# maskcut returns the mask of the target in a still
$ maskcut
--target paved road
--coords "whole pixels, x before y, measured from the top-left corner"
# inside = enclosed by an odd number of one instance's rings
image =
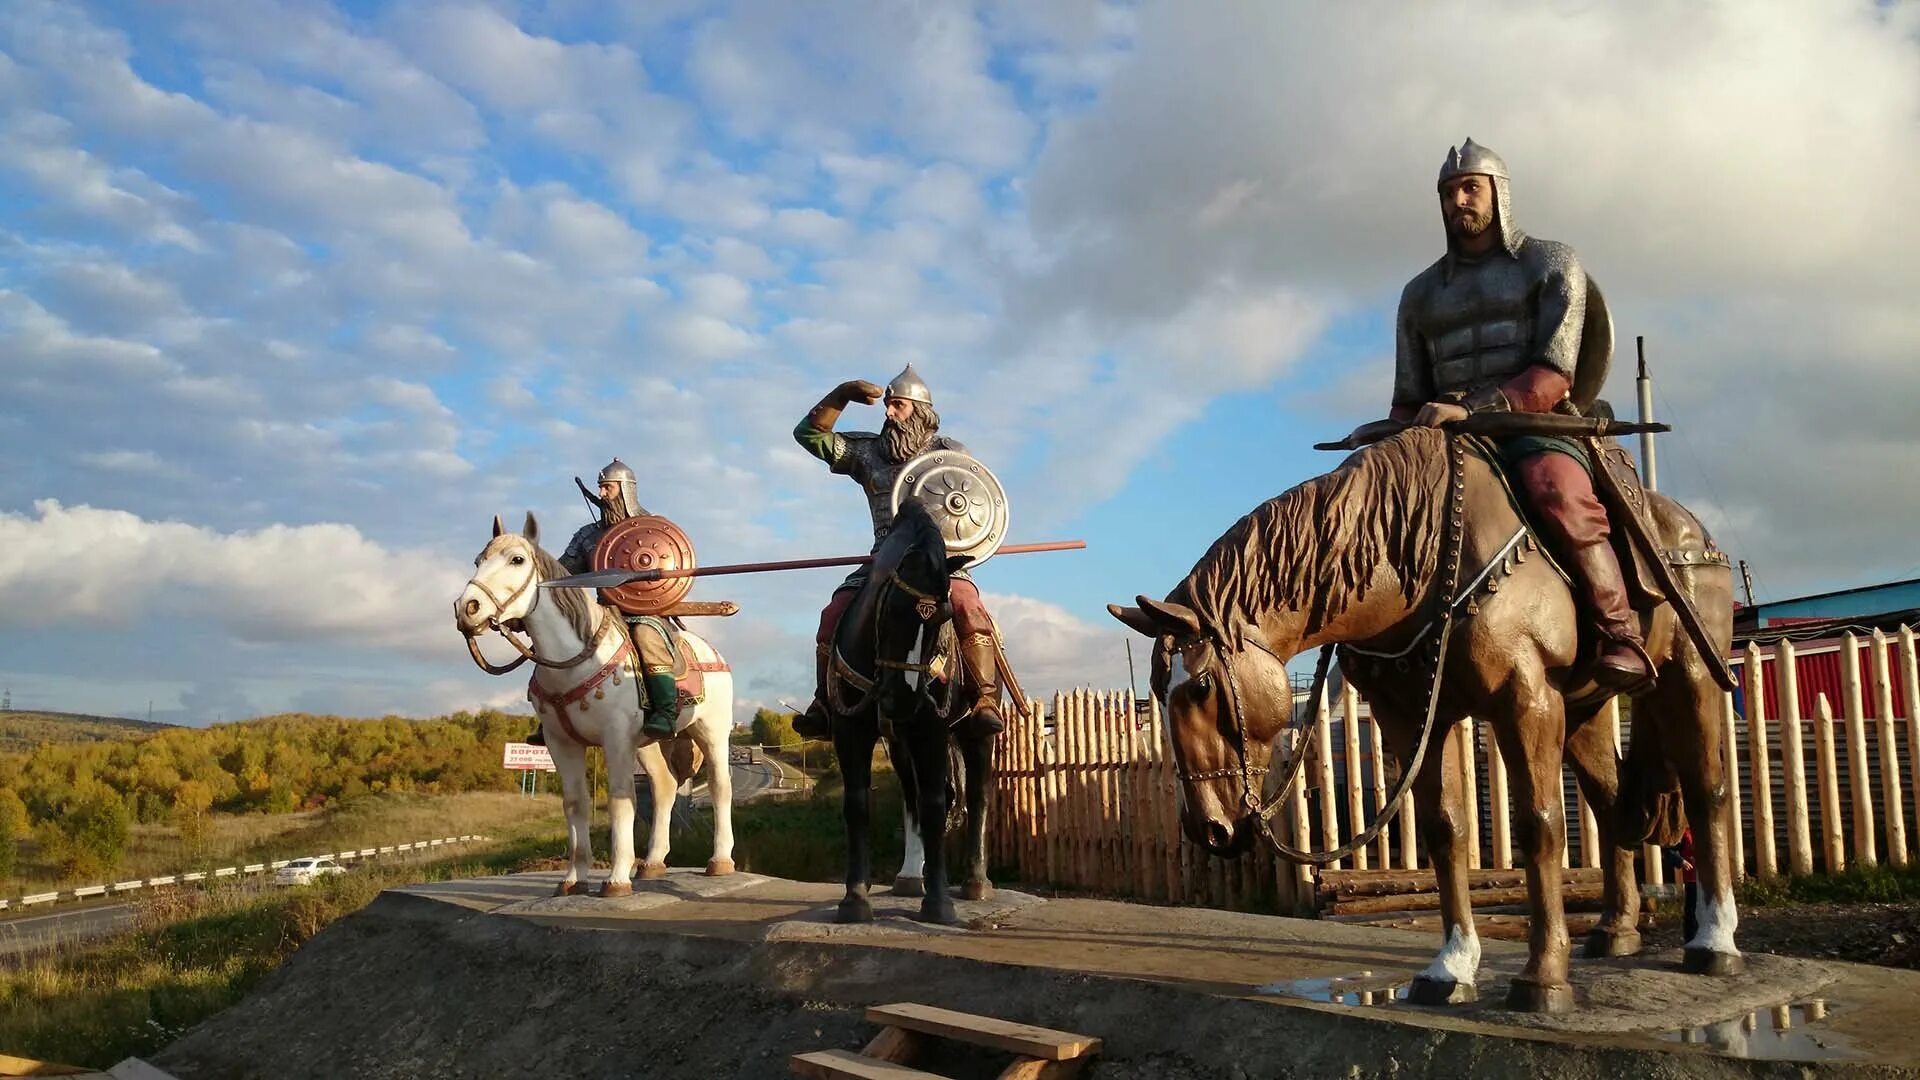
[[[134,904],[122,901],[61,909],[0,920],[0,958],[9,958],[52,946],[61,942],[82,940],[112,933],[131,926],[135,918]]]
[[[731,767],[731,776],[733,783],[733,803],[740,804],[778,790],[778,782],[782,774],[779,765],[766,761],[759,761],[744,766],[736,765]],[[698,783],[692,789],[692,800],[697,807],[710,805],[706,784]]]

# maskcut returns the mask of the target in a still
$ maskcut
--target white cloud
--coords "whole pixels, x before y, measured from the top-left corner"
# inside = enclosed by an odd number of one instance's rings
[[[328,641],[406,650],[425,657],[455,654],[450,605],[465,577],[459,562],[419,550],[392,550],[370,541],[351,525],[274,526],[225,534],[185,523],[149,521],[127,512],[37,500],[30,515],[0,513],[0,611],[13,629],[68,624],[123,626],[150,619],[188,616],[214,619],[238,640],[253,642]]]

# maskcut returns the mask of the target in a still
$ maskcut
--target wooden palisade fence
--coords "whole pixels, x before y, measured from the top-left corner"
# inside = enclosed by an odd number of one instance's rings
[[[1418,876],[1425,869],[1411,804],[1369,846],[1322,870],[1288,864],[1263,845],[1235,860],[1212,859],[1183,836],[1179,821],[1177,780],[1157,703],[1136,703],[1130,693],[1083,690],[1058,694],[1030,720],[1014,720],[997,744],[995,810],[988,842],[998,872],[1025,882],[1168,903],[1289,912],[1366,910],[1377,883]],[[1742,690],[1725,696],[1727,759],[1734,764],[1734,829],[1744,840],[1734,854],[1736,874],[1764,877],[1838,870],[1883,861],[1899,867],[1920,856],[1920,741],[1914,738],[1913,703],[1920,699],[1920,662],[1912,629],[1895,634],[1749,646],[1732,660]],[[1378,731],[1359,696],[1347,687],[1314,716],[1319,749],[1274,825],[1296,844],[1327,848],[1347,839],[1375,815],[1387,791]],[[1517,863],[1506,766],[1484,724],[1471,721],[1459,729],[1465,783],[1475,819],[1469,849],[1477,902],[1507,903]],[[1594,818],[1568,772],[1565,776],[1570,896],[1597,889],[1600,855]],[[1659,852],[1648,846],[1642,857],[1642,885],[1666,883]],[[1619,745],[1627,733],[1617,705],[1603,715]]]

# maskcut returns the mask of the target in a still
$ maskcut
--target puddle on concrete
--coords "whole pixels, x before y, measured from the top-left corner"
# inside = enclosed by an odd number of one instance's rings
[[[1747,1059],[1801,1061],[1845,1059],[1854,1055],[1842,1040],[1818,1025],[1829,1014],[1830,1004],[1817,998],[1801,1002],[1781,1005],[1718,1023],[1662,1033],[1659,1037],[1666,1041],[1705,1046],[1721,1054]]]
[[[1353,975],[1283,981],[1258,987],[1254,993],[1313,1001],[1358,1006],[1383,1006],[1406,1000],[1408,985],[1404,977],[1376,976],[1372,971],[1363,971]]]

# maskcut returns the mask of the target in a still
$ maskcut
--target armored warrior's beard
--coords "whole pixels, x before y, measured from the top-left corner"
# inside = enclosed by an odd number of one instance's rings
[[[615,524],[631,516],[628,512],[624,495],[613,500],[609,500],[604,503],[604,511],[602,517],[602,524],[609,526]]]
[[[932,406],[923,402],[913,402],[911,415],[905,424],[899,424],[890,418],[885,422],[881,433],[889,460],[895,463],[903,463],[920,453],[938,430],[939,418]]]
[[[1464,239],[1478,236],[1492,224],[1493,213],[1477,213],[1470,209],[1464,208],[1450,211],[1447,223],[1449,230],[1454,237]]]

